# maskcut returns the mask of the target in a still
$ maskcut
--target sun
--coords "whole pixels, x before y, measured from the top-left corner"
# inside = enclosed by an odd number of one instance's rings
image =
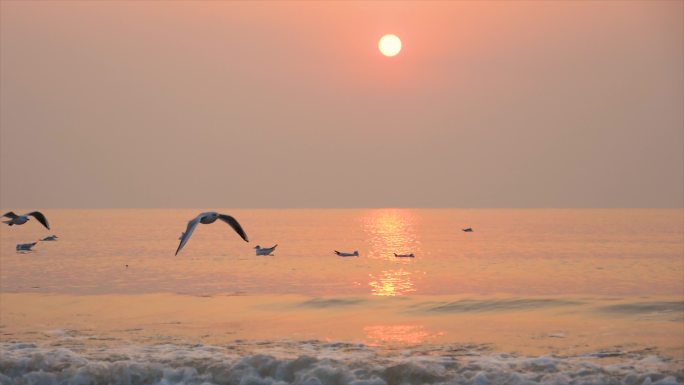
[[[391,57],[395,56],[401,51],[402,45],[401,40],[396,35],[390,34],[386,34],[380,38],[378,43],[378,47],[380,51],[384,56]]]

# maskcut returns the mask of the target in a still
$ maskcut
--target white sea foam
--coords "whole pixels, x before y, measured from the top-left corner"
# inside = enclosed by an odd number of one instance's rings
[[[0,384],[72,384],[77,385],[100,384],[174,384],[197,385],[215,384],[236,385],[281,385],[290,384],[313,385],[368,385],[471,384],[475,385],[504,384],[516,385],[531,384],[583,384],[658,385],[679,384],[684,380],[683,363],[652,355],[624,354],[618,361],[604,362],[602,358],[592,356],[574,357],[523,357],[500,353],[484,352],[481,346],[460,347],[451,345],[391,353],[356,344],[324,343],[315,341],[246,343],[238,341],[232,344],[217,346],[191,345],[165,345],[131,346],[108,349],[82,346],[70,349],[26,343],[0,343]]]

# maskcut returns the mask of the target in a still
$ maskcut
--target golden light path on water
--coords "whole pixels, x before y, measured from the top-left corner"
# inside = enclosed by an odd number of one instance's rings
[[[418,344],[430,339],[432,337],[438,336],[443,334],[443,332],[432,334],[428,331],[424,325],[410,324],[402,324],[398,325],[374,325],[365,327],[366,339],[368,345],[372,346],[380,344],[391,344],[395,343],[406,344]]]
[[[415,286],[411,278],[412,273],[400,269],[398,270],[386,270],[377,275],[373,274],[369,274],[370,279],[369,284],[371,288],[371,294],[379,296],[398,296],[407,294],[416,291]]]
[[[370,249],[368,253],[369,258],[389,260],[393,261],[400,265],[410,265],[416,261],[411,258],[400,259],[395,257],[393,253],[412,253],[417,255],[421,253],[420,243],[413,229],[414,216],[406,210],[382,209],[384,210],[374,210],[364,217],[364,228],[370,241]],[[369,284],[372,295],[383,296],[400,296],[417,291],[412,278],[412,271],[400,267],[384,270],[378,273],[369,273]]]
[[[382,260],[390,260],[403,267],[389,269],[374,273],[368,273],[371,295],[388,297],[405,295],[416,292],[411,270],[402,268],[415,262],[414,258],[396,258],[393,253],[411,253],[420,255],[420,244],[413,229],[413,223],[415,219],[408,211],[402,210],[385,209],[371,211],[364,219],[364,227],[370,243],[369,257]],[[369,325],[363,328],[368,345],[395,344],[418,344],[429,338],[430,334],[424,325],[416,324],[388,324]]]

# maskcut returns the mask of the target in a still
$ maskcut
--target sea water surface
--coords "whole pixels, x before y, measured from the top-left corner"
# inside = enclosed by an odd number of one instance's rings
[[[459,384],[682,383],[684,379],[684,209],[602,210],[492,209],[218,210],[238,218],[250,238],[247,244],[223,222],[199,226],[178,257],[174,254],[188,221],[203,209],[191,210],[44,210],[53,230],[48,231],[34,220],[24,225],[0,228],[0,383],[281,384]],[[57,242],[40,242],[32,253],[16,253],[15,244],[31,242],[52,233],[60,236]],[[278,246],[273,256],[255,256],[254,245]],[[332,250],[359,251],[360,257],[337,257]],[[413,253],[415,258],[394,258],[394,253]],[[473,233],[460,231],[471,226]]]

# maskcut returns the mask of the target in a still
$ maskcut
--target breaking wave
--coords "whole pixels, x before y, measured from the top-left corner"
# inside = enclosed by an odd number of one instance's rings
[[[406,350],[385,352],[357,344],[327,343],[313,341],[281,343],[269,342],[262,344],[269,354],[256,351],[237,341],[233,344],[217,346],[195,345],[170,345],[132,346],[109,349],[99,348],[71,348],[42,346],[24,343],[0,343],[0,384],[63,384],[86,385],[90,384],[227,385],[369,385],[470,384],[477,385],[498,384],[521,385],[544,384],[551,385],[576,384],[665,385],[682,383],[684,377],[683,363],[660,357],[650,352],[612,352],[611,357],[620,356],[618,361],[605,362],[600,353],[571,357],[524,357],[488,351],[481,346],[467,346],[445,345],[426,350]]]

